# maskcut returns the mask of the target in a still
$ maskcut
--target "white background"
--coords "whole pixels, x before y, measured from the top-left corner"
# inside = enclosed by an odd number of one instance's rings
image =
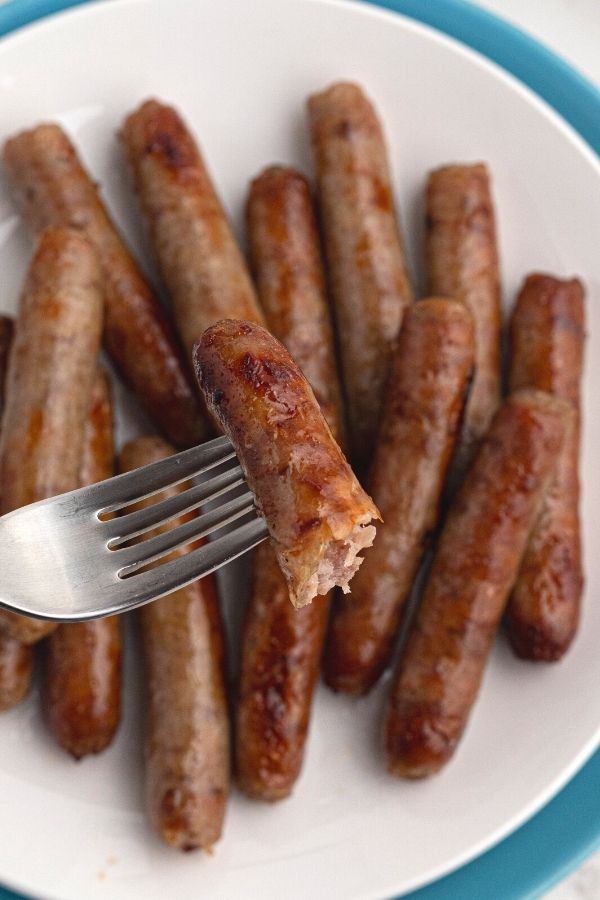
[[[507,19],[532,34],[565,58],[596,84],[600,87],[600,0],[479,0],[479,5]],[[545,896],[547,900],[600,900],[600,851],[564,882]]]

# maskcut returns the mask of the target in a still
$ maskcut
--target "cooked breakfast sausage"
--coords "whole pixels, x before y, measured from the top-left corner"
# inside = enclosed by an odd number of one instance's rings
[[[33,653],[32,648],[11,637],[4,632],[0,632],[0,711],[8,710],[19,703],[24,697],[29,689],[33,662]],[[12,341],[14,323],[12,319],[6,316],[0,316],[0,418],[4,404],[4,386],[10,348]]]
[[[214,576],[208,576],[140,609],[143,651],[147,675],[148,699],[145,746],[146,750],[145,792],[150,819],[166,843],[183,850],[198,848],[209,850],[221,835],[229,787],[229,727],[224,682],[224,643]],[[120,456],[121,471],[128,471],[163,459],[175,453],[173,448],[158,438],[141,438],[126,445]],[[185,489],[184,484],[140,503],[136,509]],[[161,529],[173,528],[174,522]]]
[[[372,545],[375,532],[371,520],[380,517],[377,508],[360,486],[322,415],[308,382],[282,345],[262,327],[253,323],[224,320],[206,330],[194,351],[194,362],[198,379],[208,407],[233,443],[250,488],[266,521],[280,566],[286,577],[292,603],[298,607],[306,605],[318,594],[326,594],[335,584],[346,588],[362,560],[356,557],[362,548]]]
[[[17,135],[5,144],[3,157],[5,166],[13,183],[17,200],[28,222],[36,231],[50,225],[71,225],[82,230],[96,249],[103,269],[106,297],[105,346],[127,384],[133,389],[153,420],[173,442],[182,447],[194,446],[206,437],[206,425],[174,335],[160,304],[108,215],[95,185],[84,169],[70,140],[58,125],[47,124]]]
[[[189,355],[205,329],[225,317],[263,322],[247,268],[195,141],[176,110],[155,100],[148,100],[126,119],[123,128],[123,139],[162,274],[173,301],[175,318],[183,343]]]
[[[41,235],[23,288],[7,376],[6,399],[0,448],[0,493],[2,514],[33,502],[75,489],[79,486],[82,447],[102,327],[103,297],[100,266],[94,249],[81,232],[70,228],[56,227],[45,230]],[[37,641],[55,628],[55,623],[30,618],[0,610],[0,622],[12,636],[28,644]]]
[[[434,774],[450,759],[463,732],[476,698],[494,637],[519,568],[529,534],[537,516],[557,462],[571,410],[565,402],[536,390],[522,390],[511,395],[498,411],[449,512],[426,584],[422,604],[392,687],[385,725],[385,738],[389,771],[395,775],[413,778]]]
[[[328,598],[320,597],[300,611],[290,604],[288,588],[272,548],[263,543],[254,556],[251,598],[245,616],[236,718],[236,763],[240,785],[247,794],[265,800],[275,800],[289,795],[301,769],[314,689],[318,675],[328,612]],[[252,182],[247,209],[249,247],[259,295],[271,332],[284,344],[307,378],[335,438],[340,441],[342,433],[341,399],[336,369],[334,343],[327,304],[316,223],[308,184],[301,174],[290,168],[270,167]]]
[[[61,747],[78,759],[88,754],[100,752],[111,743],[119,723],[121,686],[121,618],[114,616],[87,622],[62,624],[48,637],[46,650],[45,699],[50,725]],[[114,475],[113,426],[110,387],[106,373],[99,369],[96,374],[85,431],[80,476],[80,486],[91,485]]]
[[[529,386],[544,390],[568,401],[574,408],[573,427],[565,442],[552,485],[532,534],[508,608],[508,633],[515,652],[522,658],[549,661],[558,660],[570,646],[577,630],[583,581],[578,503],[579,498],[580,388],[583,363],[584,333],[584,288],[578,279],[562,280],[543,274],[533,274],[526,279],[518,298],[510,323],[511,351],[509,377],[511,389]]]
[[[392,366],[381,431],[367,481],[367,487],[382,513],[383,523],[379,526],[377,539],[353,581],[351,594],[335,599],[325,658],[325,680],[334,690],[357,694],[366,693],[377,680],[388,662],[403,610],[429,539],[438,524],[441,496],[446,473],[459,433],[467,387],[473,364],[474,340],[472,317],[464,304],[454,300],[431,298],[412,305],[405,314]]]
[[[0,315],[0,421],[3,411],[4,405],[5,383],[8,366],[9,354],[12,343],[14,328],[14,320],[8,316]]]
[[[460,446],[452,468],[452,481],[458,484],[466,470],[479,442],[487,430],[500,400],[500,384],[501,374],[500,351],[501,313],[499,269],[495,221],[489,174],[485,164],[447,166],[432,172],[428,179],[426,205],[426,253],[430,294],[455,298],[465,303],[471,311],[475,327],[475,373],[468,400]]]
[[[338,83],[308,99],[308,112],[326,254],[330,273],[350,424],[351,457],[361,471],[369,463],[378,431],[384,391],[393,349],[405,307],[413,298],[394,206],[385,143],[381,125],[371,103],[358,86],[350,83]]]

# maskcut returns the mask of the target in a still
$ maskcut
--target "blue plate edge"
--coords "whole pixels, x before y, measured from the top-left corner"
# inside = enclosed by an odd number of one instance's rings
[[[491,848],[455,871],[415,891],[402,895],[403,900],[467,900],[485,896],[493,900],[534,900],[558,883],[600,846],[600,810],[594,807],[593,799],[600,784],[600,751],[597,751],[561,791],[528,821]],[[361,0],[368,4],[404,15],[456,39],[496,63],[530,88],[566,120],[600,157],[600,92],[584,75],[536,39],[495,15],[464,0]],[[10,0],[0,10],[0,38],[50,15],[82,5],[90,0]],[[541,860],[533,853],[526,854],[527,841],[530,849],[556,849],[555,858]],[[0,900],[26,900],[25,896],[0,889]],[[569,821],[575,808],[578,822]]]

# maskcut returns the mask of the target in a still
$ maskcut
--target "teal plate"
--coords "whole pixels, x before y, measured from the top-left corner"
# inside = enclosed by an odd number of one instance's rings
[[[585,860],[600,844],[600,754],[599,750],[561,792],[528,822],[490,850],[456,871],[431,884],[404,896],[405,900],[529,900],[543,894]],[[409,16],[458,40],[492,60],[524,83],[558,112],[600,156],[600,92],[572,67],[532,38],[500,19],[462,0],[366,0],[374,5]],[[0,9],[0,37],[53,13],[80,5],[88,0],[12,0]],[[25,900],[22,896],[0,888],[0,900]]]

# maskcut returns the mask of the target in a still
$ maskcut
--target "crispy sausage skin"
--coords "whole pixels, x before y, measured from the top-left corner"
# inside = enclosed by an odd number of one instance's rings
[[[121,133],[163,278],[172,298],[177,326],[188,355],[205,329],[223,317],[252,320],[261,323],[263,319],[245,263],[195,141],[176,110],[155,100],[148,100],[126,119]]]
[[[236,720],[236,761],[239,784],[248,795],[264,800],[276,800],[290,794],[301,769],[314,689],[318,676],[329,605],[328,597],[319,597],[302,611],[292,608],[288,588],[272,548],[263,543],[254,556],[252,591],[245,618]],[[334,437],[341,443],[342,429],[341,401],[331,324],[327,304],[316,223],[307,181],[298,171],[281,167],[269,167],[252,182],[247,207],[247,218],[250,253],[260,298],[270,330],[283,343],[308,380]]]
[[[495,220],[489,173],[484,164],[447,166],[431,172],[427,185],[426,208],[426,254],[430,294],[455,298],[465,303],[472,313],[475,327],[475,373],[467,405],[461,443],[453,468],[453,482],[459,482],[467,468],[480,440],[486,432],[499,403],[501,374],[500,349],[501,315],[500,282]]]
[[[8,710],[19,703],[25,697],[30,685],[33,662],[33,653],[32,648],[11,637],[4,632],[0,632],[0,711]],[[12,342],[14,323],[10,317],[0,315],[0,419],[4,405],[4,387],[10,349]]]
[[[544,390],[568,401],[574,408],[573,427],[566,439],[553,482],[531,537],[508,608],[507,625],[511,643],[518,656],[530,660],[551,661],[560,659],[571,644],[578,627],[583,580],[579,515],[578,511],[579,491],[580,395],[585,334],[584,307],[584,289],[579,279],[561,280],[545,274],[534,274],[525,279],[510,321],[511,352],[509,378],[511,390],[529,386]]]
[[[308,114],[326,253],[330,274],[348,408],[352,459],[360,471],[370,462],[378,430],[384,390],[394,345],[405,308],[413,297],[394,206],[385,142],[380,122],[369,100],[356,84],[338,83],[308,99]]]
[[[525,548],[561,451],[571,411],[567,403],[540,391],[524,390],[512,394],[499,409],[447,516],[417,618],[392,686],[385,726],[385,738],[389,773],[414,779],[437,772],[451,757],[464,730],[477,695],[492,643],[520,564]]]
[[[282,345],[260,325],[224,319],[205,331],[194,351],[196,374],[208,407],[232,441],[249,485],[265,518],[280,566],[286,577],[292,603],[301,608],[319,594],[326,594],[336,583],[345,588],[362,561],[356,555],[373,542],[375,528],[368,523],[379,517],[378,509],[360,486],[324,419],[308,382]]]
[[[88,754],[100,752],[111,743],[119,723],[121,691],[121,627],[119,617],[108,617],[94,621],[60,625],[47,639],[45,682],[45,698],[49,723],[61,747],[78,759]],[[114,475],[113,425],[110,387],[106,373],[99,369],[96,374],[85,431],[80,479],[81,486],[91,485]]]
[[[101,200],[96,186],[83,167],[71,142],[57,124],[45,124],[16,136],[5,144],[3,158],[5,167],[13,184],[17,201],[30,225],[37,231],[49,225],[71,225],[82,230],[96,249],[103,269],[106,297],[105,347],[128,385],[133,389],[153,420],[177,446],[186,447],[200,443],[206,436],[206,426],[174,335],[157,298],[117,231]]]
[[[214,576],[207,577],[140,609],[143,649],[147,675],[148,693],[146,732],[146,800],[150,819],[166,843],[181,850],[210,849],[221,835],[229,787],[229,724],[224,682],[224,643]],[[133,441],[125,446],[120,457],[120,470],[128,471],[173,455],[174,449],[160,439],[148,437]],[[144,506],[184,489],[184,484],[138,505]]]
[[[474,359],[474,328],[469,310],[459,301],[431,298],[410,306],[405,314],[393,362],[381,431],[366,485],[382,513],[383,523],[379,526],[377,540],[353,581],[351,594],[337,598],[333,612],[324,664],[325,681],[335,690],[355,694],[365,694],[377,680],[388,662],[403,610],[429,538],[438,523],[441,496],[447,469],[459,434],[465,397]]]
[[[8,370],[2,435],[0,442],[0,490],[2,515],[33,502],[75,489],[79,484],[82,447],[103,321],[103,296],[100,267],[93,247],[78,230],[57,227],[48,229],[41,234],[23,289]],[[56,624],[1,611],[0,622],[12,636],[26,643],[33,643],[55,629]]]

